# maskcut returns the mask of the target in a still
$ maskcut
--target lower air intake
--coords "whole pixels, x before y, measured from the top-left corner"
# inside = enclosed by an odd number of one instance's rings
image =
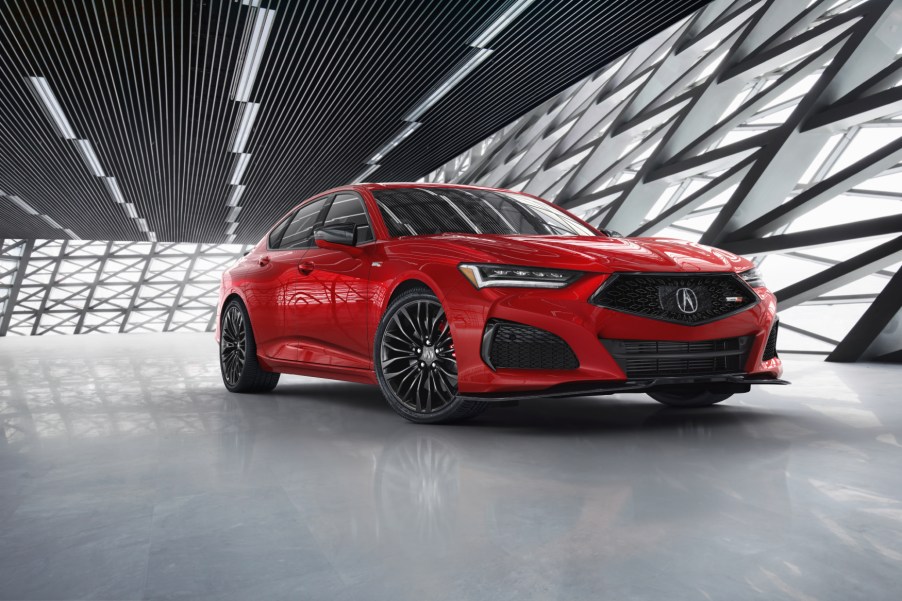
[[[776,347],[779,323],[779,321],[775,321],[770,332],[767,340],[762,358],[763,362],[777,357],[778,356]]]
[[[579,368],[579,362],[569,345],[561,338],[547,331],[522,324],[495,320],[489,323],[486,329],[483,344],[483,358],[493,368],[569,370]]]
[[[752,338],[748,336],[715,340],[685,342],[675,341],[646,341],[601,339],[602,343],[628,377],[632,379],[637,378],[707,375],[743,372],[748,351]]]

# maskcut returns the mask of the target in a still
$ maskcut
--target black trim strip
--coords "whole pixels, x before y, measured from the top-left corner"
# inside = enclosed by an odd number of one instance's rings
[[[700,377],[663,377],[648,379],[602,382],[562,386],[536,391],[518,391],[502,393],[469,394],[463,393],[459,397],[465,400],[497,402],[513,401],[540,398],[560,398],[580,396],[592,396],[631,392],[642,392],[668,386],[691,384],[733,384],[738,386],[747,385],[787,385],[791,383],[785,380],[744,374],[724,374]]]

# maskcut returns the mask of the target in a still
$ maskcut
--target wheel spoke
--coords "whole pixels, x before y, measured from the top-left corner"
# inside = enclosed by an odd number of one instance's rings
[[[400,356],[392,358],[387,360],[383,360],[382,365],[386,366],[398,361],[405,360],[409,361],[415,356],[411,355],[412,356]]]
[[[416,372],[416,368],[417,368],[416,364],[412,364],[414,365],[409,365],[405,367],[398,371],[390,373],[385,373],[383,374],[387,380],[393,379],[403,374],[410,372]]]
[[[237,306],[232,305],[227,310],[223,319],[220,358],[224,378],[229,386],[235,386],[240,379],[246,359],[246,330],[243,315]]]
[[[402,337],[395,333],[394,332],[386,331],[384,335],[386,337],[390,337],[398,341],[407,345],[415,343],[407,337]],[[397,320],[393,317],[393,321]]]
[[[383,341],[383,347],[391,350],[401,354],[407,357],[416,357],[417,355],[410,347],[406,348],[402,348],[388,344],[387,342]]]

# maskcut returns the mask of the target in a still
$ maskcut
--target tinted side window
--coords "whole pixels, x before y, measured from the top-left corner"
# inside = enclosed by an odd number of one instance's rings
[[[339,193],[335,197],[327,213],[323,226],[351,223],[357,225],[357,244],[373,241],[373,235],[364,204],[361,198],[355,194],[347,193]]]
[[[271,232],[269,236],[269,248],[274,249],[279,248],[282,237],[293,216],[293,213],[282,220]]]
[[[327,199],[323,198],[314,201],[301,207],[297,212],[283,235],[279,248],[282,249],[294,249],[305,248],[313,246],[313,239],[312,232],[315,225]]]

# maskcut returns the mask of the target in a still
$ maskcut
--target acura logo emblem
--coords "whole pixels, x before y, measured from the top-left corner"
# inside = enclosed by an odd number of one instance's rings
[[[430,365],[435,361],[437,356],[435,350],[433,346],[425,346],[422,351],[421,356],[421,360],[426,363]]]
[[[678,289],[675,294],[677,306],[682,313],[687,314],[692,314],[696,312],[698,308],[698,300],[696,295],[692,289],[683,287]]]

